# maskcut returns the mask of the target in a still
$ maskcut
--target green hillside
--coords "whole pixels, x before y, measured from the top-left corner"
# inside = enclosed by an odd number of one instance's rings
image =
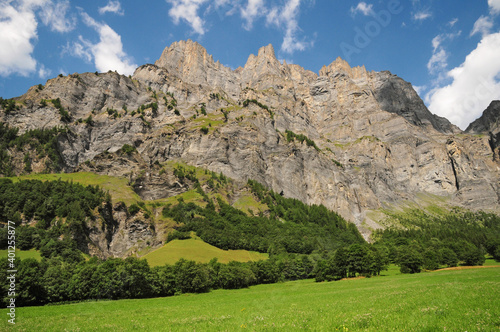
[[[42,258],[39,252],[33,249],[29,250],[16,250],[15,254],[16,258],[25,259],[29,258],[33,258],[39,261],[42,259]],[[0,258],[8,257],[8,250],[0,250]]]
[[[220,263],[228,263],[232,261],[244,262],[253,261],[264,260],[268,258],[267,254],[243,250],[223,250],[208,244],[198,238],[193,239],[179,240],[174,240],[168,243],[164,246],[143,256],[142,258],[146,259],[151,267],[164,265],[165,264],[173,264],[182,258],[195,261],[201,263],[207,263],[214,258],[217,258]]]
[[[122,177],[117,177],[86,172],[79,172],[75,173],[43,174],[32,174],[9,178],[15,182],[22,180],[56,181],[57,180],[67,181],[81,184],[86,186],[91,185],[97,185],[110,193],[113,202],[123,201],[128,205],[141,200],[139,197],[128,184],[128,180]]]

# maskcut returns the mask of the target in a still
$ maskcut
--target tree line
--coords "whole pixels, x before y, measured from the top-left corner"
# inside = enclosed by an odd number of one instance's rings
[[[85,247],[88,240],[87,220],[96,218],[98,214],[109,215],[111,207],[111,196],[98,186],[86,186],[59,180],[55,181],[23,180],[16,182],[6,178],[0,178],[0,220],[10,220],[16,224],[16,244],[19,249],[28,250],[33,248],[41,251],[42,256],[50,257],[53,250],[60,254],[67,249],[75,249],[78,245]],[[0,228],[0,249],[7,249],[7,228]],[[36,226],[20,226],[23,220],[27,223],[34,222]]]
[[[296,199],[285,198],[271,191],[264,190],[263,186],[253,181],[249,181],[249,186],[259,199],[269,207],[268,217],[261,212],[257,215],[248,215],[242,211],[231,206],[219,198],[215,201],[209,198],[198,185],[197,189],[207,202],[205,207],[190,203],[186,204],[182,199],[176,206],[165,206],[162,212],[163,216],[171,218],[179,225],[169,239],[181,238],[193,231],[206,242],[224,250],[231,249],[242,249],[273,254],[287,253],[304,254],[319,253],[332,250],[355,243],[361,243],[365,242],[356,227],[338,215],[322,206],[314,205],[309,206]]]
[[[416,209],[405,213],[394,214],[390,216],[391,224],[398,225],[382,230],[376,230],[372,236],[376,240],[375,244],[384,246],[388,248],[391,261],[401,265],[403,262],[402,272],[419,273],[422,269],[433,270],[443,265],[449,266],[466,265],[482,265],[485,260],[485,253],[500,261],[500,217],[493,213],[475,212],[456,208],[443,213],[433,214]]]
[[[15,304],[21,306],[29,306],[60,302],[109,299],[113,300],[172,296],[184,293],[202,293],[217,289],[237,289],[259,284],[266,284],[301,279],[314,278],[318,281],[333,280],[358,274],[379,273],[384,265],[372,265],[370,272],[356,257],[363,255],[360,251],[366,250],[376,253],[369,247],[354,245],[345,250],[341,249],[337,250],[337,255],[333,256],[336,260],[341,252],[345,254],[345,259],[353,265],[345,273],[332,271],[328,261],[316,255],[303,255],[285,254],[273,256],[269,259],[255,262],[233,262],[223,264],[214,259],[207,263],[199,263],[183,259],[172,265],[166,264],[162,266],[150,267],[146,260],[133,257],[100,259],[96,257],[85,260],[78,249],[69,247],[62,251],[44,252],[41,262],[31,258],[16,261],[17,274],[16,279],[18,292]],[[7,258],[0,258],[0,278],[6,279],[9,262]],[[6,305],[8,288],[7,282],[0,285],[0,297]]]

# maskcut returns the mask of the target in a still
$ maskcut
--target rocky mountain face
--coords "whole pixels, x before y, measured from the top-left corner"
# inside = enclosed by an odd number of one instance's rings
[[[215,61],[200,44],[190,41],[180,41],[166,48],[156,63],[139,67],[131,78],[111,72],[76,74],[49,80],[43,88],[34,87],[15,101],[21,108],[13,112],[0,111],[0,121],[24,130],[66,125],[70,131],[57,142],[65,171],[90,170],[96,173],[137,178],[142,170],[140,194],[144,199],[157,199],[173,195],[172,186],[155,172],[154,164],[177,160],[223,174],[238,181],[257,180],[275,191],[310,204],[323,204],[357,225],[365,236],[378,227],[376,211],[407,204],[420,204],[424,201],[437,200],[472,209],[499,210],[499,205],[498,110],[500,102],[493,103],[482,118],[473,123],[465,133],[445,119],[431,114],[410,84],[389,72],[371,72],[362,67],[352,68],[340,58],[315,73],[296,65],[278,62],[271,45],[261,48],[257,55],[250,55],[244,67],[232,70]],[[126,143],[136,148],[142,161],[117,162],[116,158],[104,158],[103,155],[116,153]],[[71,120],[64,122],[53,103],[40,101],[57,99],[69,113]]]
[[[470,124],[466,130],[467,133],[476,134],[482,134],[489,135],[490,140],[489,140],[491,148],[494,153],[494,158],[498,159],[500,155],[499,149],[500,145],[500,101],[493,101],[484,112],[482,116]]]

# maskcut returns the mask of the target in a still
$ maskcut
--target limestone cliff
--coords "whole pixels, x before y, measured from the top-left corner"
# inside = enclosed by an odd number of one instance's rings
[[[49,80],[42,91],[35,86],[16,100],[21,109],[8,113],[0,111],[0,121],[19,127],[21,132],[34,128],[67,126],[70,132],[58,141],[59,152],[63,158],[65,171],[70,172],[81,168],[85,162],[92,162],[94,172],[123,176],[131,173],[130,163],[117,164],[101,157],[103,153],[115,153],[125,144],[134,145],[143,161],[142,169],[147,171],[156,164],[175,159],[224,174],[237,180],[255,179],[276,191],[311,204],[323,204],[356,224],[365,235],[379,226],[370,211],[409,202],[419,203],[422,197],[440,197],[451,205],[459,205],[474,209],[499,210],[499,164],[488,136],[476,135],[472,129],[464,133],[447,120],[431,114],[408,82],[388,72],[371,72],[362,67],[351,68],[344,60],[339,58],[316,74],[299,66],[278,62],[271,45],[264,47],[255,55],[250,55],[244,67],[232,70],[215,61],[200,44],[190,41],[180,41],[168,46],[156,63],[139,67],[131,78],[112,73],[94,74],[76,74]],[[158,199],[173,194],[167,179],[157,177],[152,185],[141,187],[141,197]],[[71,122],[63,122],[55,105],[40,102],[57,98],[70,115]],[[287,131],[306,136],[314,145],[291,139]],[[92,123],[84,122],[91,115]]]

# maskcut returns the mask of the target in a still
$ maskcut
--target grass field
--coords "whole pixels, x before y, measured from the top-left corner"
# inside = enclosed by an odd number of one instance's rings
[[[34,249],[30,249],[32,250],[26,250],[22,251],[20,250],[16,250],[16,258],[24,259],[29,258],[34,258],[38,260],[39,261],[41,260],[41,256],[39,252]],[[8,257],[8,251],[6,250],[0,250],[0,258]]]
[[[128,184],[128,179],[121,177],[116,177],[85,172],[80,172],[76,173],[45,174],[33,174],[10,178],[14,181],[18,181],[20,179],[26,180],[26,179],[46,181],[54,181],[60,179],[63,181],[71,181],[85,185],[98,185],[111,194],[113,202],[123,201],[128,205],[141,200],[140,198],[132,189]]]
[[[39,307],[18,308],[16,312],[16,325],[8,329],[14,331],[230,331],[297,331],[301,330],[320,331],[498,331],[500,327],[500,268],[489,268],[447,271],[409,275],[395,275],[318,284],[311,280],[254,286],[248,289],[234,290],[218,290],[207,294],[187,295],[165,298],[95,302]],[[0,313],[0,330],[6,331],[8,326],[5,308]]]
[[[164,246],[143,256],[148,262],[150,266],[158,266],[166,264],[173,264],[181,258],[192,260],[202,263],[206,263],[214,258],[218,258],[219,262],[223,263],[227,263],[231,261],[238,261],[242,262],[263,260],[268,258],[267,254],[242,250],[223,250],[206,243],[196,237],[194,239],[180,240],[174,240],[168,243]]]

